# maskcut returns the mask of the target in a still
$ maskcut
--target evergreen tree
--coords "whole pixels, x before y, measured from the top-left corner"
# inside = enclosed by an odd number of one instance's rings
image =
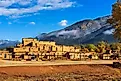
[[[108,21],[107,22],[111,24],[115,29],[114,33],[114,37],[120,41],[121,43],[121,0],[117,0],[117,2],[113,5],[112,6],[112,18],[108,19]]]

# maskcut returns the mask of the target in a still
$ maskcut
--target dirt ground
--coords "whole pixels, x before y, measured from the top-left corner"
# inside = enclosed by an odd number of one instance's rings
[[[119,68],[112,68],[111,66],[107,65],[70,65],[66,66],[67,65],[63,66],[36,66],[38,67],[33,66],[29,67],[30,66],[22,67],[0,67],[0,81],[79,81],[83,80],[90,81],[94,81],[101,80],[99,81],[106,80],[121,80],[121,69]]]

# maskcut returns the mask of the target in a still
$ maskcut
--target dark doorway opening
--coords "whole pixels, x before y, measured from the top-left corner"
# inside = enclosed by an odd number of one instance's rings
[[[31,60],[33,60],[37,57],[33,54],[32,53]]]
[[[4,54],[4,58],[7,58],[7,54]]]
[[[67,53],[64,54],[66,55],[62,55],[68,59],[70,59],[70,56],[68,51]]]
[[[23,55],[22,53],[21,58],[24,59],[24,54]]]

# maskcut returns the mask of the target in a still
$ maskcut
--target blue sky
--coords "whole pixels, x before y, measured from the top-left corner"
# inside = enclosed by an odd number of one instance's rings
[[[45,33],[53,31],[60,29],[64,29],[63,28],[76,22],[85,19],[92,19],[103,16],[110,15],[111,13],[111,5],[117,0],[0,0],[0,39],[19,40],[24,37],[33,37],[38,35],[41,33]]]

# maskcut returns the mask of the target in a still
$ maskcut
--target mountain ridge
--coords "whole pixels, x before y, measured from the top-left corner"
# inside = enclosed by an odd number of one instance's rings
[[[55,41],[57,44],[72,45],[87,44],[91,43],[95,44],[101,41],[107,41],[108,43],[117,42],[117,40],[113,37],[112,33],[114,30],[114,29],[111,25],[106,22],[107,20],[108,19],[112,17],[109,14],[108,16],[100,17],[97,18],[92,20],[93,19],[90,19],[79,21],[69,26],[59,30],[53,31],[52,32],[39,34],[39,35],[34,38],[37,38],[39,40],[46,41],[44,40],[49,41]],[[21,42],[17,41],[3,40],[2,40],[0,40],[0,48],[4,48],[12,46],[14,46],[19,43]]]
[[[112,42],[116,42],[118,40],[115,40],[112,34],[112,33],[114,30],[114,29],[108,22],[107,24],[107,19],[111,18],[111,17],[109,14],[108,16],[100,17],[92,20],[90,19],[79,21],[63,29],[57,30],[58,31],[53,31],[49,33],[47,33],[41,34],[35,37],[39,40],[42,40],[53,41],[57,42],[57,44],[71,45],[80,44],[96,43],[100,41],[106,41],[110,43]]]
[[[21,43],[18,41],[4,40],[0,40],[0,49],[7,48],[5,47],[9,47],[13,46],[11,47],[15,46],[17,46],[15,45]]]

